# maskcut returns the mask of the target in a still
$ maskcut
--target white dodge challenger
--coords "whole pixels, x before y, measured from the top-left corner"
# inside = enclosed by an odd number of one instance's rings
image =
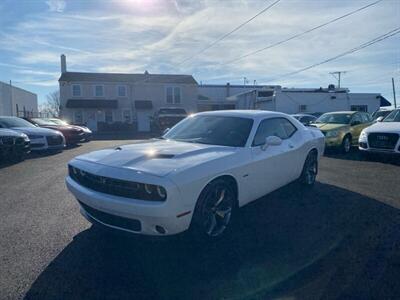
[[[67,187],[79,202],[83,216],[93,223],[124,231],[149,235],[173,235],[189,229],[193,233],[207,238],[219,236],[225,232],[234,218],[236,209],[297,179],[306,187],[314,184],[318,169],[318,161],[324,150],[324,135],[316,128],[303,126],[300,122],[287,114],[267,111],[233,110],[225,111],[204,112],[192,115],[181,121],[159,139],[97,151],[76,157],[68,163],[69,174],[66,180]]]

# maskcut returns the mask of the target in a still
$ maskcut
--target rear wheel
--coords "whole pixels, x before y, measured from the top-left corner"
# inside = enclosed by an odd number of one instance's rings
[[[300,183],[304,186],[307,187],[311,187],[315,184],[316,178],[318,171],[318,156],[316,151],[311,151],[308,155],[305,161],[300,179]]]
[[[236,208],[236,195],[231,183],[228,182],[222,179],[217,179],[206,186],[202,192],[197,202],[191,226],[191,231],[196,238],[204,238],[211,239],[220,237],[228,230],[231,224],[233,214]]]

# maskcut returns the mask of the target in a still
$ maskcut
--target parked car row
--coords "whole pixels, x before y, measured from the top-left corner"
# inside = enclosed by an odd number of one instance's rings
[[[304,125],[318,127],[325,136],[325,144],[326,148],[335,149],[347,154],[352,147],[356,147],[364,153],[385,153],[400,154],[400,109],[393,109],[389,110],[380,110],[371,115],[367,112],[349,111],[330,112],[322,115],[318,118],[312,121],[312,115],[302,114],[292,115]]]
[[[53,150],[60,151],[64,149],[66,145],[72,145],[91,140],[91,132],[89,129],[67,124],[63,121],[58,119],[43,119],[39,118],[29,119],[25,119],[17,117],[12,117],[0,116],[0,160],[6,161],[13,160],[22,160],[26,155],[32,151],[49,151]]]

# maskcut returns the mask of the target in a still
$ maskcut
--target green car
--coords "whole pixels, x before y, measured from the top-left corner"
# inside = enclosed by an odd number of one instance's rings
[[[314,125],[320,129],[325,136],[325,140],[326,148],[334,148],[339,149],[344,153],[348,153],[352,146],[357,146],[359,136],[362,130],[372,124],[372,118],[370,114],[366,112],[348,111],[342,111],[340,112],[336,112],[326,113],[322,115],[315,121]]]

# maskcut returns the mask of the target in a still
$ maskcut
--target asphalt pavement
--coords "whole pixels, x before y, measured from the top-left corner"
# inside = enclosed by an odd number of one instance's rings
[[[372,161],[365,161],[356,150],[348,155],[329,154],[321,160],[318,181],[313,190],[304,192],[295,184],[291,184],[242,208],[232,234],[217,243],[197,244],[185,235],[167,239],[155,239],[117,235],[94,228],[79,214],[78,204],[66,189],[64,179],[67,173],[66,163],[76,155],[94,150],[129,143],[125,140],[95,141],[52,155],[36,155],[18,164],[0,166],[0,299],[260,299],[400,299],[400,165],[397,161],[378,158]]]

